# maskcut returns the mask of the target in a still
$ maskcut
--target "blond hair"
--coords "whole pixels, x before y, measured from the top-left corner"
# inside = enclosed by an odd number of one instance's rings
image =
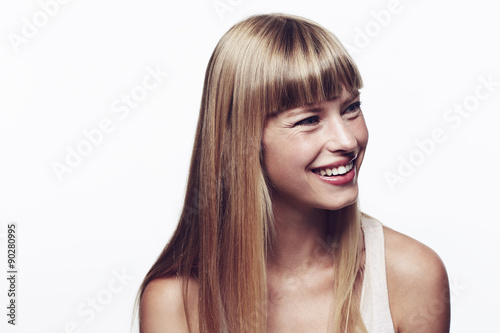
[[[184,293],[186,300],[188,276],[199,281],[199,332],[266,332],[267,315],[266,258],[273,239],[273,216],[268,181],[262,157],[261,139],[266,120],[287,109],[339,96],[342,89],[357,91],[363,84],[355,64],[335,36],[314,22],[298,17],[281,14],[253,16],[235,25],[221,38],[210,59],[206,72],[202,99],[183,210],[177,228],[169,242],[145,278],[138,297],[139,302],[148,283],[157,277],[184,276]],[[354,332],[358,329],[366,331],[362,322],[358,303],[353,297],[354,286],[362,271],[361,256],[363,245],[359,211],[355,203],[342,209],[330,212],[330,221],[335,232],[334,248],[335,268],[338,273],[333,287],[335,291],[335,309],[332,319],[332,332]]]

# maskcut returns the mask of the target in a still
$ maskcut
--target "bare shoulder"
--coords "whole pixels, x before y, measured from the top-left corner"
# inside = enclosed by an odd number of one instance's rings
[[[173,332],[189,332],[188,327],[188,320],[186,316],[183,297],[184,293],[182,279],[178,277],[169,277],[156,279],[150,282],[147,286],[142,297],[140,308],[140,313],[141,333],[155,333],[160,332],[164,333]],[[197,313],[198,285],[195,280],[189,279],[188,290],[186,302],[189,314],[189,320],[193,332],[196,332],[198,318]]]
[[[449,332],[450,319],[449,286],[446,269],[440,257],[431,249],[425,245],[407,236],[384,226],[384,231],[386,254],[386,260],[387,280],[391,310],[394,324],[398,333],[412,332],[441,333]]]

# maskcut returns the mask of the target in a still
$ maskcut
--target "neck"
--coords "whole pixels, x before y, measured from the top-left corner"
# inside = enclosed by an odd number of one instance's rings
[[[315,268],[330,267],[332,264],[332,258],[330,252],[329,239],[328,211],[320,209],[304,208],[297,205],[284,204],[284,201],[274,198],[273,203],[273,208],[276,225],[276,233],[271,252],[268,257],[268,266],[272,269],[299,273],[308,269]]]

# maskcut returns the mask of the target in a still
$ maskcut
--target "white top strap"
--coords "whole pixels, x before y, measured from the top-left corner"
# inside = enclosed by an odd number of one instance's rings
[[[366,252],[366,259],[361,300],[361,314],[366,327],[369,333],[395,333],[389,305],[389,301],[387,285],[385,255],[384,237],[382,224],[377,220],[363,216],[361,220],[362,228],[364,235]]]

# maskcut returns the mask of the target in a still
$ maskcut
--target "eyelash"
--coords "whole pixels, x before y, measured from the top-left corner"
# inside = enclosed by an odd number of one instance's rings
[[[296,123],[294,126],[309,126],[319,122],[319,116],[315,115],[304,119]],[[361,101],[358,101],[348,106],[344,112],[341,114],[349,113],[353,113],[359,110],[359,109],[361,105]],[[314,121],[310,124],[309,121]]]
[[[354,112],[358,110],[359,109],[361,105],[361,101],[358,101],[354,103],[348,106],[348,107],[344,113],[350,112]]]
[[[307,118],[306,118],[296,123],[294,126],[305,126],[314,124],[312,123],[306,123],[309,122],[307,121],[314,120],[314,123],[317,123],[319,120],[319,116],[312,116]]]

